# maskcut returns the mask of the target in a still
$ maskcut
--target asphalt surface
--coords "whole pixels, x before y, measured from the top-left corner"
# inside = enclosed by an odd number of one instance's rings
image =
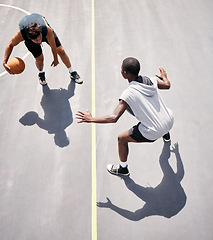
[[[57,34],[70,58],[74,69],[78,71],[84,81],[83,85],[78,85],[71,82],[66,67],[61,63],[55,68],[50,67],[52,60],[51,49],[44,43],[45,70],[49,86],[43,87],[38,83],[37,72],[33,57],[27,54],[27,50],[23,43],[16,46],[11,56],[24,57],[26,68],[22,74],[12,76],[4,72],[4,67],[0,66],[0,232],[1,240],[45,240],[110,239],[137,240],[174,239],[212,240],[213,234],[212,226],[213,218],[212,198],[213,194],[212,182],[213,152],[211,144],[213,111],[212,102],[213,92],[211,86],[212,79],[213,45],[212,14],[213,2],[209,0],[161,1],[154,0],[130,1],[123,0],[95,1],[95,107],[97,116],[110,114],[117,105],[120,94],[129,85],[119,72],[122,60],[129,56],[135,56],[141,63],[141,74],[151,76],[158,74],[158,67],[165,67],[172,85],[170,91],[161,91],[161,95],[168,107],[173,111],[175,122],[171,134],[172,139],[171,146],[163,143],[162,139],[150,144],[130,144],[129,162],[130,178],[121,179],[106,172],[107,163],[118,163],[117,136],[138,122],[126,112],[116,124],[96,125],[96,176],[97,190],[95,194],[97,205],[97,225],[92,216],[92,195],[94,196],[93,182],[92,127],[88,124],[78,124],[75,115],[78,110],[92,109],[93,86],[92,63],[94,50],[92,46],[92,1],[87,0],[43,1],[37,2],[21,0],[16,3],[2,0],[0,7],[0,42],[1,48],[0,61],[2,62],[6,45],[18,29],[18,21],[27,14],[35,12],[44,15]],[[94,223],[97,228],[93,232]]]

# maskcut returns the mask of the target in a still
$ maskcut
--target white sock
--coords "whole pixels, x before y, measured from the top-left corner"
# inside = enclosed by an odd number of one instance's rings
[[[72,67],[68,68],[69,72],[72,73],[73,71]]]
[[[120,166],[123,168],[127,167],[127,161],[125,162],[121,162],[120,160]]]
[[[44,71],[45,70],[41,70],[40,72],[39,70],[39,73],[43,73]]]

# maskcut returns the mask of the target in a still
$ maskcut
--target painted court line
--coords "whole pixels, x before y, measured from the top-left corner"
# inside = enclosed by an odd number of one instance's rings
[[[97,189],[96,184],[96,126],[93,122],[92,125],[92,202],[91,200],[92,208],[92,240],[97,240],[97,216],[96,197],[96,193]],[[92,60],[91,58],[92,66],[92,115],[94,116],[96,115],[95,102],[95,54],[95,0],[92,0],[92,10],[91,8],[92,16],[92,27],[91,25],[92,31]]]
[[[21,8],[15,6],[4,4],[0,4],[0,6],[5,7],[7,7],[15,9],[23,12],[27,14],[28,15],[32,14],[31,13]]]
[[[23,12],[28,15],[32,14],[31,13],[21,8],[15,6],[4,4],[0,4],[0,7],[6,7],[15,9]],[[30,53],[28,52],[22,57],[23,61]],[[6,70],[0,74],[0,77],[4,76],[7,72]]]

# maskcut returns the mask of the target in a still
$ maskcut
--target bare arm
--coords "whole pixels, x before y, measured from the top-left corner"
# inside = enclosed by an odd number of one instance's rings
[[[55,66],[54,67],[58,65],[59,63],[57,54],[57,50],[54,36],[52,31],[50,27],[47,26],[47,31],[48,29],[47,35],[47,39],[52,51],[53,57],[54,59],[51,65],[51,66]]]
[[[117,121],[127,108],[127,106],[128,106],[126,102],[122,100],[120,100],[119,103],[115,109],[112,114],[104,116],[105,117],[92,117],[92,116],[90,112],[91,111],[87,111],[87,114],[84,113],[80,111],[76,114],[76,118],[81,120],[77,123],[87,122],[85,123],[113,123],[117,122]]]
[[[10,72],[10,68],[7,64],[9,58],[12,52],[14,47],[20,43],[20,42],[24,40],[20,31],[18,31],[12,38],[8,44],[5,50],[5,52],[3,64],[4,67],[8,73],[13,74]]]
[[[161,80],[159,81],[158,79],[158,88],[161,89],[170,89],[171,85],[170,81],[168,80],[166,71],[162,68],[159,68],[160,71],[160,75],[155,75]]]

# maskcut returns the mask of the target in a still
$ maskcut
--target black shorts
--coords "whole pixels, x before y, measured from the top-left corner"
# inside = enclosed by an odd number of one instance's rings
[[[135,140],[135,141],[140,142],[153,142],[156,140],[150,140],[144,137],[140,132],[138,128],[141,123],[139,122],[138,124],[134,126],[130,129],[128,130],[129,136]]]
[[[40,44],[37,44],[33,42],[33,41],[29,39],[30,40],[25,40],[25,44],[28,50],[33,54],[34,58],[35,58],[39,57],[42,53],[42,49]],[[54,31],[53,30],[53,34],[55,38],[56,47],[57,47],[61,46],[61,43],[58,37]],[[49,44],[47,40],[47,38],[45,42],[48,44]]]

